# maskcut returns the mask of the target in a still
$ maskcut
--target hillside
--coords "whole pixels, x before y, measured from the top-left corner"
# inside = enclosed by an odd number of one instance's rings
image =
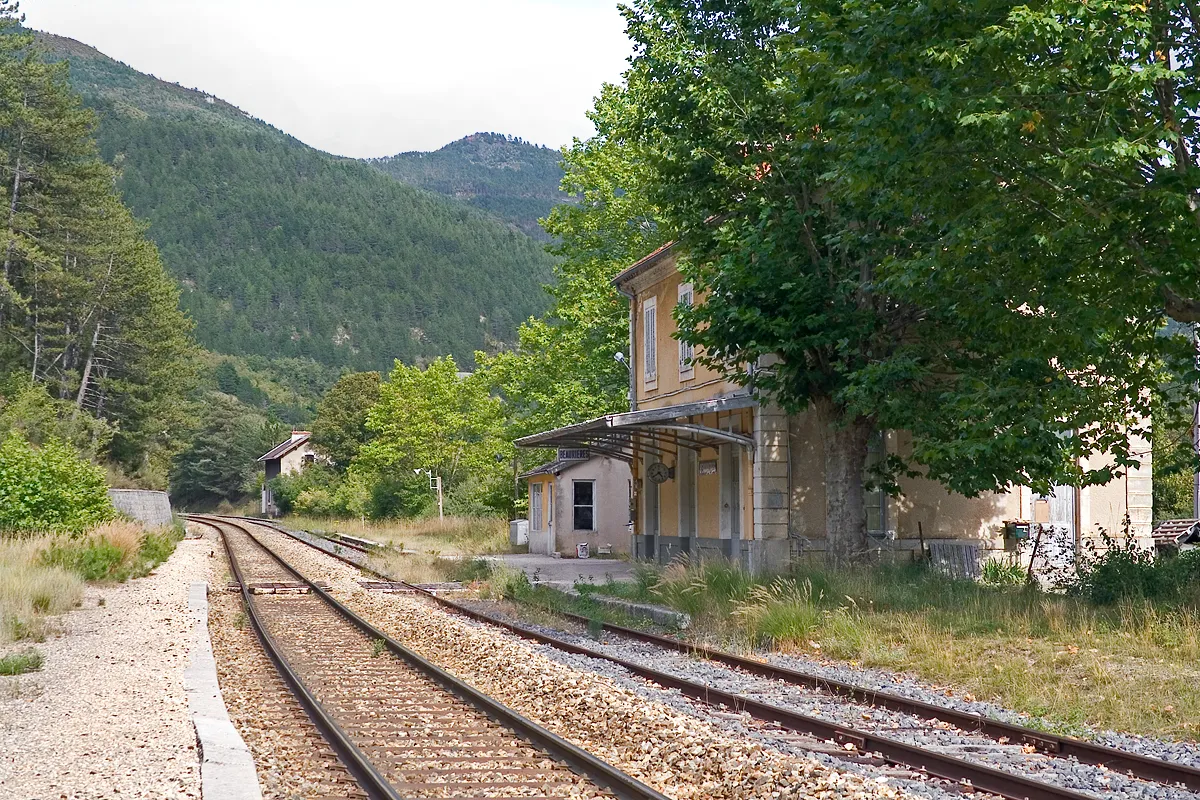
[[[462,203],[398,182],[365,163],[320,152],[210,95],[156,80],[71,39],[42,34],[39,39],[51,58],[70,61],[72,83],[99,116],[97,136],[103,155],[123,171],[120,188],[128,205],[145,221],[170,270],[184,288],[183,305],[196,321],[196,336],[203,345],[220,353],[315,359],[325,365],[388,370],[395,357],[410,362],[448,353],[468,364],[475,349],[489,349],[513,338],[517,322],[544,310],[551,262],[540,243],[504,223]]]
[[[530,235],[543,240],[548,238],[538,223],[554,205],[567,201],[568,197],[559,190],[563,174],[558,151],[496,133],[477,133],[449,144],[434,152],[408,152],[385,158],[366,160],[370,164],[403,182],[458,199],[503,218]]]

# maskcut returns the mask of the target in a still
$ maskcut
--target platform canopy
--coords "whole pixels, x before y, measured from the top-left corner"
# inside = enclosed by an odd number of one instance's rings
[[[748,436],[690,422],[690,417],[756,406],[756,401],[748,395],[739,394],[705,401],[609,415],[517,439],[514,444],[523,448],[586,448],[593,454],[613,457],[629,462],[643,454],[677,456],[681,448],[695,451],[724,444],[733,444],[753,450],[754,440]]]

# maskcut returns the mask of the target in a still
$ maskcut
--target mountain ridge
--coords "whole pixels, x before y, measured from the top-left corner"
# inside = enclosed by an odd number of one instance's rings
[[[215,96],[144,74],[79,41],[39,32],[37,39],[51,60],[68,60],[72,84],[97,115],[96,137],[103,157],[120,168],[120,189],[127,204],[144,220],[170,271],[184,288],[182,303],[196,321],[197,339],[208,348],[227,354],[311,358],[323,364],[358,369],[387,369],[396,358],[415,364],[448,352],[467,365],[475,349],[494,350],[513,340],[518,322],[545,309],[548,300],[542,287],[550,278],[551,261],[541,244],[484,211],[393,178],[361,161],[324,153]]]

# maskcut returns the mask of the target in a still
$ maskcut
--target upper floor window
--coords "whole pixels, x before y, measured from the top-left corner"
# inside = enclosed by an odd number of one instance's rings
[[[694,377],[694,368],[693,364],[694,354],[694,346],[680,339],[678,343],[679,369],[679,377],[681,381],[688,380]],[[678,293],[678,304],[689,308],[693,303],[693,289],[690,283],[679,284]]]
[[[655,388],[657,383],[657,301],[656,297],[651,297],[643,302],[643,340],[642,344],[643,360],[643,379],[646,388]]]

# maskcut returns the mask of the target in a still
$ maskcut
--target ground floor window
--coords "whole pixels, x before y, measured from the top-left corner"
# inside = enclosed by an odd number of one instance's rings
[[[539,483],[530,484],[530,522],[533,530],[543,530],[543,484]]]
[[[573,526],[574,530],[590,531],[595,530],[595,482],[588,480],[575,480],[573,484]]]
[[[866,526],[868,535],[876,537],[887,537],[888,516],[887,511],[888,495],[882,488],[875,488],[864,493],[864,502],[866,514]],[[886,440],[884,432],[876,431],[868,441],[868,451],[867,464],[868,470],[881,464],[886,458]]]

